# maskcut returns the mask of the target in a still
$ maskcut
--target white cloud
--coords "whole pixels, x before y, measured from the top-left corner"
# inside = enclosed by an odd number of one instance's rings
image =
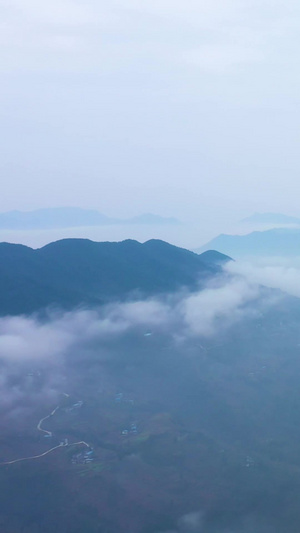
[[[152,327],[168,331],[175,335],[180,333],[184,336],[197,335],[209,336],[214,334],[220,326],[228,325],[240,319],[245,312],[244,307],[259,295],[258,286],[241,279],[221,281],[217,286],[208,288],[196,294],[179,295],[166,301],[152,299],[121,304],[113,304],[98,311],[76,311],[50,317],[46,320],[41,321],[32,317],[6,317],[0,319],[0,361],[11,362],[21,362],[49,360],[55,364],[63,361],[65,355],[84,346],[91,341],[100,341],[105,338],[118,336],[130,329],[138,327],[145,331]]]
[[[204,45],[196,49],[190,50],[186,53],[185,57],[187,62],[204,70],[213,71],[220,73],[227,71],[233,68],[246,63],[255,63],[264,60],[264,53],[255,47],[245,46],[241,44],[237,46],[225,44],[226,45]]]
[[[277,2],[271,6],[269,2],[261,3],[246,0],[242,3],[238,0],[214,0],[207,2],[191,0],[185,3],[177,1],[158,1],[116,0],[111,4],[102,0],[82,2],[71,0],[37,2],[37,0],[3,0],[1,6],[2,15],[1,32],[1,44],[6,46],[6,51],[2,51],[3,59],[7,58],[6,68],[9,68],[9,60],[14,59],[11,68],[17,68],[19,59],[19,68],[27,64],[37,67],[55,69],[49,57],[42,59],[41,52],[56,54],[58,51],[67,55],[60,60],[70,61],[70,52],[77,53],[77,68],[99,68],[103,63],[102,50],[111,57],[111,61],[115,64],[117,55],[119,68],[124,61],[129,62],[144,49],[145,57],[150,57],[163,64],[164,60],[192,66],[206,70],[225,71],[241,64],[260,62],[275,54],[277,58],[290,40],[291,34],[296,30],[295,17],[299,16],[299,10],[291,1],[287,5],[282,2]],[[279,38],[284,39],[279,47]],[[59,64],[55,67],[59,70]]]
[[[180,305],[187,328],[190,334],[208,336],[213,335],[218,329],[218,327],[232,324],[239,320],[245,313],[245,305],[255,299],[259,296],[259,290],[257,285],[249,283],[246,279],[232,279],[218,287],[208,288],[196,294],[191,295],[184,300]]]
[[[102,311],[76,311],[50,317],[47,321],[40,321],[32,317],[10,317],[0,318],[0,361],[16,361],[23,362],[49,359],[55,362],[62,360],[65,354],[89,341],[103,338],[109,336],[120,335],[131,327],[140,326],[162,326],[170,322],[170,309],[166,304],[153,300],[135,302],[109,306]]]
[[[198,293],[173,295],[163,300],[154,299],[109,305],[98,310],[85,310],[50,315],[47,319],[41,320],[36,317],[5,317],[0,319],[0,363],[2,370],[0,380],[0,409],[7,409],[7,414],[18,409],[19,403],[26,400],[30,404],[44,398],[56,398],[64,385],[63,379],[65,364],[91,350],[97,350],[97,357],[101,359],[101,346],[107,346],[106,342],[120,339],[123,334],[134,329],[142,335],[152,329],[154,335],[159,332],[170,335],[176,341],[182,342],[199,337],[212,337],[261,310],[262,305],[272,306],[279,301],[266,296],[260,285],[281,289],[300,298],[300,269],[282,266],[260,267],[235,263],[229,263],[226,268],[228,274]],[[37,391],[26,375],[31,367],[44,369],[42,384]],[[183,531],[193,531],[194,524],[201,522],[201,515],[189,515],[182,523]],[[106,348],[103,353],[106,359],[109,352]]]
[[[204,513],[200,511],[196,511],[198,512],[192,512],[185,515],[180,518],[178,522],[179,532],[180,533],[201,533],[201,532],[203,528],[204,517]]]
[[[300,269],[296,267],[277,264],[272,264],[261,266],[246,262],[231,262],[226,265],[227,271],[232,274],[241,276],[249,282],[258,285],[262,285],[274,289],[278,289],[288,294],[296,297],[300,297]]]
[[[37,0],[10,0],[9,2],[4,0],[0,6],[3,14],[10,18],[11,21],[16,20],[22,21],[23,25],[29,24],[32,25],[37,23],[46,26],[53,26],[76,27],[92,23],[93,21],[93,14],[88,4],[69,0],[64,0],[60,1],[56,0],[41,2]]]
[[[57,322],[50,322],[45,324],[39,323],[32,318],[18,317],[0,318],[0,359],[9,361],[18,360],[18,361],[32,359],[56,358],[58,354],[62,353],[72,340],[67,328],[62,329],[61,325]]]

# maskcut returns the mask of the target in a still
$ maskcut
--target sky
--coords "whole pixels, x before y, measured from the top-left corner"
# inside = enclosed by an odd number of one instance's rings
[[[2,178],[0,211],[37,209],[41,207],[74,206],[97,209],[110,216],[128,217],[147,212],[176,217],[193,223],[218,225],[219,229],[256,211],[270,211],[300,215],[298,195],[300,98],[299,37],[300,4],[292,0],[139,0],[43,0],[0,0],[0,67],[1,153],[0,170]]]

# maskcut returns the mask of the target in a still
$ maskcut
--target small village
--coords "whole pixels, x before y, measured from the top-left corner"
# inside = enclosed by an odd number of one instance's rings
[[[48,415],[40,420],[36,428],[43,434],[43,438],[50,440],[56,439],[55,432],[43,428],[42,426],[45,421],[52,418],[59,411],[68,415],[70,414],[75,415],[76,411],[80,410],[84,404],[83,399],[66,406],[58,406]],[[89,465],[95,461],[95,451],[93,447],[82,440],[79,444],[84,444],[86,448],[78,450],[70,456],[70,461],[72,465]],[[120,444],[134,437],[138,434],[138,422],[134,419],[130,422],[129,422],[127,427],[120,427],[119,432],[121,439]],[[128,399],[124,393],[118,392],[114,397],[114,404],[117,406],[123,406],[132,408],[135,402],[131,399]],[[69,447],[78,445],[78,443],[73,443],[66,437],[60,440],[58,445],[48,451],[50,452],[59,447]],[[64,393],[65,398],[69,398],[69,395]]]

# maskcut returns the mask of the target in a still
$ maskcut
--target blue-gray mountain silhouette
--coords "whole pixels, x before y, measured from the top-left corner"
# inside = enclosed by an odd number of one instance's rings
[[[56,208],[40,209],[28,212],[16,211],[11,211],[4,213],[0,213],[0,229],[29,230],[92,226],[96,226],[120,224],[132,224],[141,225],[145,224],[152,225],[172,225],[181,223],[175,218],[167,218],[152,214],[144,214],[131,218],[126,219],[112,218],[104,215],[96,210],[91,210],[72,207],[64,207],[60,208]]]
[[[227,254],[233,257],[252,256],[296,256],[300,256],[300,229],[290,228],[281,228],[264,231],[258,231],[245,235],[231,235],[221,234],[200,248],[195,251],[200,253],[212,248],[224,254]]]
[[[133,240],[128,240],[121,242],[95,242],[84,239],[64,239],[35,250],[22,245],[0,243],[0,314],[10,314],[29,313],[53,305],[65,308],[70,308],[80,305],[95,305],[115,299],[122,299],[127,297],[151,295],[173,291],[185,287],[193,290],[202,282],[220,271],[220,262],[229,259],[216,252],[211,252],[202,256],[159,240],[151,240],[143,244]]]
[[[266,225],[266,224],[279,226],[277,225],[300,225],[300,218],[279,213],[254,213],[254,214],[240,221],[243,223],[258,225]]]

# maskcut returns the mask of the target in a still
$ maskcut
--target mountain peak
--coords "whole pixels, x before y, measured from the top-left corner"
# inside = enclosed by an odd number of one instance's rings
[[[78,207],[56,207],[54,208],[44,208],[26,212],[17,210],[0,213],[0,229],[29,230],[40,230],[49,229],[110,225],[126,225],[130,224],[139,225],[172,225],[181,223],[177,219],[163,217],[151,214],[144,214],[126,219],[112,218],[105,215],[94,209],[85,209]]]
[[[12,314],[29,313],[53,305],[68,309],[79,305],[92,306],[115,300],[130,298],[134,295],[147,296],[177,291],[183,287],[193,290],[198,288],[200,283],[220,272],[220,263],[213,254],[209,259],[206,253],[203,257],[192,252],[155,239],[142,243],[132,240],[117,242],[96,242],[86,239],[62,239],[35,250],[21,245],[0,244],[0,289],[1,293],[0,314]]]

